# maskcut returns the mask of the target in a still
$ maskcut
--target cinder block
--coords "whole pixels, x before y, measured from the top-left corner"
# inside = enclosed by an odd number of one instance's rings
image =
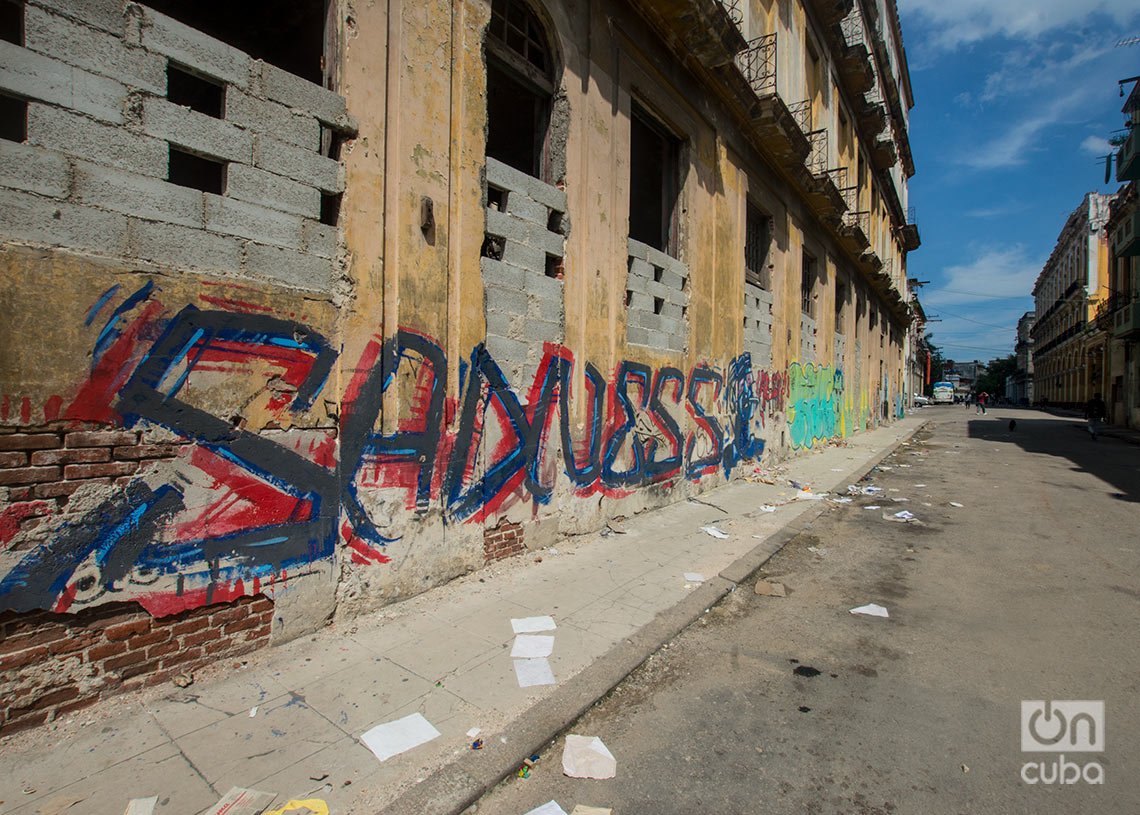
[[[639,326],[630,324],[627,328],[627,341],[629,344],[644,345],[649,345],[651,339],[649,331]]]
[[[328,259],[312,254],[250,242],[246,248],[245,271],[250,274],[275,280],[298,288],[326,292],[331,288],[333,277],[333,263]]]
[[[130,256],[154,262],[170,268],[232,272],[240,272],[242,261],[242,241],[233,237],[217,235],[198,229],[193,229],[169,223],[160,223],[130,218]]]
[[[514,168],[488,156],[486,160],[486,176],[488,183],[505,189],[513,193],[527,194],[531,177]]]
[[[495,285],[487,285],[485,289],[485,309],[488,314],[495,312],[512,315],[526,315],[528,311],[528,296],[523,290],[503,287]]]
[[[627,288],[644,291],[647,283],[653,280],[653,267],[642,259],[634,258],[628,263]]]
[[[245,53],[165,15],[146,8],[142,25],[141,42],[145,48],[165,55],[180,65],[191,68],[216,79],[224,81],[245,89],[249,87],[252,60]]]
[[[642,260],[647,262],[650,246],[628,237],[627,242],[628,256]]]
[[[345,100],[339,95],[316,84],[267,63],[258,61],[255,66],[255,70],[259,69],[262,91],[267,98],[306,112],[330,126],[342,128],[348,124],[348,120]]]
[[[60,153],[29,144],[0,140],[0,185],[14,189],[23,190],[53,197],[64,198],[69,194],[70,180],[70,168],[67,159]]]
[[[32,0],[36,5],[41,6],[73,19],[110,33],[121,35],[125,26],[122,0]]]
[[[226,196],[265,206],[307,218],[319,218],[321,205],[321,192],[310,186],[247,165],[234,163],[227,167]]]
[[[535,201],[559,212],[565,213],[567,208],[567,199],[564,191],[537,178],[526,176],[527,181],[526,190],[529,197]]]
[[[528,300],[528,318],[549,322],[556,323],[560,326],[564,324],[563,305],[562,298],[543,297],[530,294]]]
[[[53,200],[14,190],[0,190],[0,232],[6,240],[69,248],[102,255],[123,256],[127,247],[127,220],[125,216],[67,202]]]
[[[299,250],[302,246],[301,219],[295,216],[255,204],[206,193],[205,198],[205,226],[208,230],[250,239],[263,243]]]
[[[166,181],[78,161],[75,169],[74,200],[90,205],[151,220],[163,221],[195,228],[203,227],[203,192],[173,184]]]
[[[130,170],[146,175],[163,178],[167,175],[168,149],[165,142],[130,132],[120,127],[103,124],[65,110],[31,102],[28,108],[28,142],[57,150],[98,163]]]
[[[564,284],[562,280],[546,276],[545,272],[526,271],[525,276],[524,288],[531,295],[561,303],[563,299]]]
[[[531,271],[545,273],[546,253],[541,250],[513,240],[508,239],[504,246],[502,262]]]
[[[33,5],[26,5],[25,10],[25,46],[32,50],[101,75],[115,79],[129,86],[161,95],[166,94],[165,57],[136,47],[128,47],[122,38],[74,22]]]
[[[334,194],[344,191],[343,169],[339,163],[322,155],[315,150],[306,150],[263,135],[257,135],[254,140],[254,151],[253,162],[256,167],[312,186],[326,193]]]
[[[565,238],[560,234],[551,232],[543,226],[531,225],[529,241],[531,245],[541,249],[544,253],[560,258],[564,256],[565,248]]]
[[[661,284],[675,291],[683,293],[685,278],[676,272],[663,268],[661,272]]]
[[[548,207],[532,199],[524,193],[519,192],[508,196],[506,212],[532,223],[540,225],[544,230],[547,226],[550,212]]]
[[[480,262],[483,282],[487,285],[497,285],[518,290],[526,289],[527,271],[519,267],[488,258],[481,258]]]
[[[510,241],[514,241],[528,245],[532,245],[531,236],[533,225],[515,216],[488,208],[485,212],[486,217],[485,226],[486,232],[491,235],[505,238]]]
[[[176,145],[197,153],[213,157],[247,164],[251,162],[253,147],[253,138],[250,133],[230,123],[172,103],[162,98],[148,97],[144,100],[143,113],[144,129],[148,134],[165,139]]]
[[[324,224],[316,220],[305,219],[302,223],[302,250],[323,257],[331,259],[336,257],[338,252],[338,231],[336,227]]]
[[[667,271],[671,271],[683,277],[688,277],[688,269],[682,262],[652,247],[645,246],[646,258],[652,265],[661,267]]]
[[[119,124],[123,122],[123,108],[126,97],[126,87],[121,83],[109,78],[93,74],[55,59],[5,41],[0,40],[0,89],[31,99],[39,100],[83,113],[108,122]]]
[[[638,312],[647,312],[652,313],[653,301],[651,297],[645,293],[634,290],[628,297],[629,299],[628,308],[631,313]]]
[[[682,306],[674,303],[665,303],[662,308],[661,315],[668,318],[680,321],[683,316],[683,311]]]
[[[255,97],[236,89],[232,88],[226,91],[225,119],[255,132],[270,134],[276,138],[303,148],[318,151],[321,143],[319,121],[312,116],[296,112],[280,104]]]
[[[504,371],[526,365],[529,361],[528,356],[529,346],[523,341],[503,336],[497,333],[492,333],[489,326],[486,341],[486,347],[491,356]]]
[[[524,342],[540,344],[546,342],[562,343],[563,339],[562,324],[551,321],[532,319],[525,322],[523,329],[523,338]]]

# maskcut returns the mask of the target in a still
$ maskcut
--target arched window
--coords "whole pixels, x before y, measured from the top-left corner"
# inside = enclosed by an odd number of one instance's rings
[[[555,56],[550,46],[544,27],[535,13],[524,0],[493,0],[491,20],[488,27],[485,46],[487,70],[487,155],[532,176],[545,178],[549,175],[548,146],[552,103],[556,88]]]

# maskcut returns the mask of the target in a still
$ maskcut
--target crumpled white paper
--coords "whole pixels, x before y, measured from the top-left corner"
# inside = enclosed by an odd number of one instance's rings
[[[599,738],[571,734],[567,735],[562,759],[563,771],[566,776],[577,778],[605,779],[616,777],[616,759]]]
[[[876,616],[878,617],[889,618],[889,611],[884,607],[875,603],[871,603],[857,608],[850,609],[849,613],[859,615]]]

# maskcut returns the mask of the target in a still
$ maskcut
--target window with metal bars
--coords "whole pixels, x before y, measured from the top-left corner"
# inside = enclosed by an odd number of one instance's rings
[[[631,109],[630,162],[630,198],[629,237],[675,257],[679,256],[677,213],[680,189],[680,167],[681,141],[671,134],[650,114],[634,102]]]
[[[745,272],[746,281],[765,290],[770,290],[771,286],[769,260],[772,236],[772,218],[748,202],[746,209]]]
[[[802,258],[801,281],[801,310],[804,315],[814,318],[815,314],[814,290],[816,278],[816,259],[804,251]]]

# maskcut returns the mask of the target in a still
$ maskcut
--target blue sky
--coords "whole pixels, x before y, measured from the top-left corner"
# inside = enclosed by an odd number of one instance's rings
[[[923,246],[908,257],[909,276],[930,281],[919,296],[927,313],[943,319],[928,326],[935,342],[949,358],[986,360],[1012,353],[1017,318],[1034,307],[1030,291],[1066,219],[1087,191],[1112,192],[1118,184],[1103,185],[1107,136],[1124,125],[1117,80],[1140,73],[1140,44],[1118,47],[1120,39],[1140,34],[1140,1],[1121,0],[898,0],[916,105],[911,112],[910,137],[918,173],[910,181],[910,203],[915,209]]]

